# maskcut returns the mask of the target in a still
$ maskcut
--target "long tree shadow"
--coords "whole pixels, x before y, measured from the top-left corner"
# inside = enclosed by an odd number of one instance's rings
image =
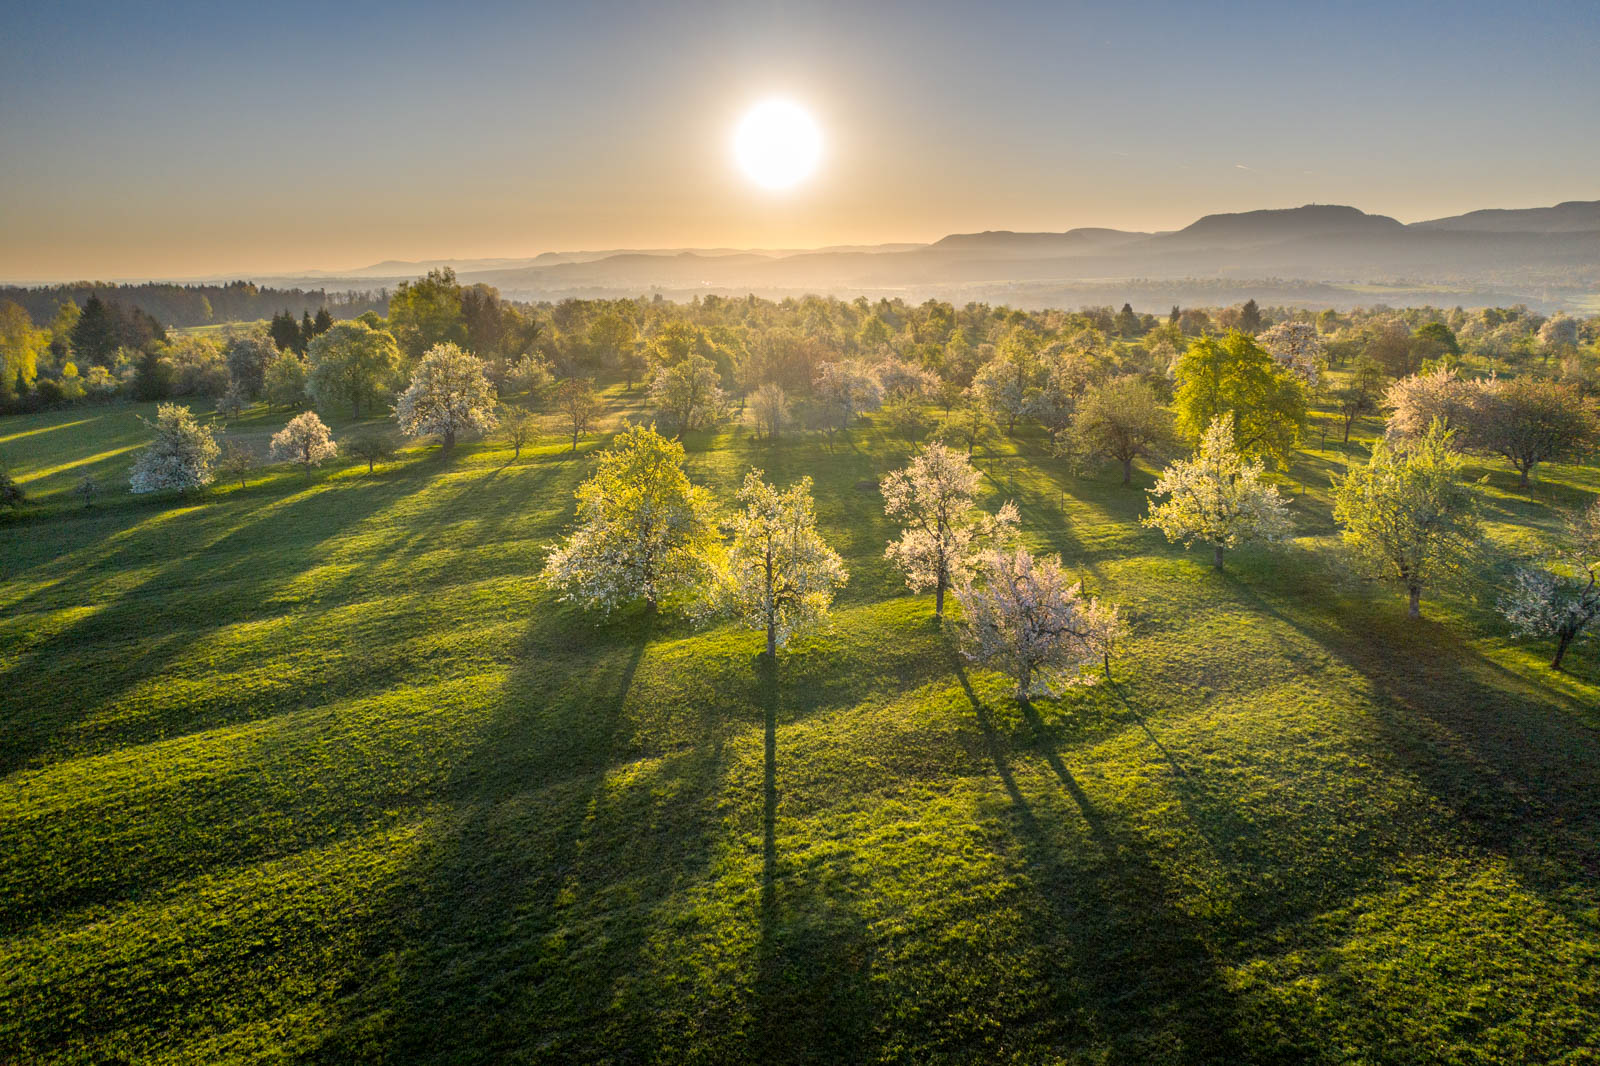
[[[342,1025],[311,1057],[317,1061],[464,1062],[534,1057],[551,1061],[650,1060],[664,1037],[651,1016],[667,1006],[647,993],[653,939],[673,893],[700,876],[715,842],[716,794],[724,766],[720,725],[707,713],[695,735],[641,750],[629,719],[655,620],[647,612],[568,636],[571,654],[587,656],[597,667],[576,680],[565,663],[548,669],[543,658],[561,638],[544,631],[525,649],[526,665],[508,681],[498,719],[454,770],[441,798],[446,806],[424,858],[391,889],[390,917],[373,929],[369,962],[350,979]]]
[[[84,613],[79,620],[12,660],[0,678],[5,693],[5,731],[0,740],[0,774],[8,775],[38,758],[64,729],[113,705],[131,688],[159,676],[208,634],[225,626],[283,612],[273,599],[280,587],[307,566],[308,553],[371,514],[422,488],[420,480],[405,479],[303,494],[252,508],[243,521],[227,509],[200,516],[200,523],[176,537],[162,525],[124,545],[85,572],[77,596],[97,596],[99,575],[121,566],[163,559],[149,576]],[[168,735],[192,727],[264,712],[248,698],[230,709],[227,691],[215,692],[200,712],[182,705],[149,708],[149,715],[108,727],[105,741]],[[56,599],[73,600],[74,587],[55,590]]]
[[[1385,753],[1455,815],[1454,828],[1474,844],[1508,858],[1531,885],[1556,898],[1575,885],[1592,885],[1600,873],[1600,738],[1594,710],[1487,659],[1440,623],[1404,618],[1401,609],[1383,610],[1389,604],[1345,603],[1320,611],[1272,595],[1269,590],[1246,590],[1265,611],[1324,646],[1352,668],[1371,686],[1375,734]]]
[[[747,1061],[833,1063],[871,1060],[873,1017],[867,930],[857,914],[845,905],[845,900],[820,890],[803,871],[781,872],[777,846],[777,725],[781,699],[777,663],[763,653],[757,660],[764,713],[763,746],[762,880],[753,1005],[755,1028]]]
[[[1039,1030],[1051,1043],[1085,1056],[1091,1047],[1115,1061],[1239,1062],[1246,1056],[1235,1032],[1233,1003],[1198,923],[1171,904],[1171,889],[1133,828],[1121,828],[1096,806],[1056,753],[1049,750],[1044,761],[1071,806],[1056,806],[1047,793],[1040,797],[1049,811],[1064,816],[1070,811],[1082,821],[1091,852],[1071,851],[1072,827],[1048,822],[1023,791],[1012,766],[1010,747],[957,658],[954,671],[971,705],[1020,829],[1020,853],[1038,895],[1035,936],[1053,963],[1047,975],[1049,993],[1037,1017],[1019,1022]],[[1035,710],[1022,701],[1022,713],[1037,733],[1045,729]]]

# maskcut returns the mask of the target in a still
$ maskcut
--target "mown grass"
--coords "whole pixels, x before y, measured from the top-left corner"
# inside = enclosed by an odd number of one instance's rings
[[[309,476],[283,469],[188,500],[131,498],[120,480],[144,430],[125,406],[0,420],[0,450],[36,503],[0,533],[0,1061],[475,1061],[1580,1062],[1600,1044],[1600,676],[1591,653],[1559,678],[1543,668],[1548,649],[1508,641],[1482,599],[1451,591],[1409,623],[1398,595],[1348,576],[1328,510],[1327,473],[1364,452],[1358,443],[1307,450],[1286,479],[1302,535],[1286,554],[1238,553],[1224,575],[1137,525],[1145,500],[1110,473],[1076,479],[1028,435],[981,456],[989,502],[1016,498],[1035,547],[1060,552],[1091,589],[1123,603],[1134,628],[1111,683],[1020,706],[1000,679],[968,666],[882,557],[891,530],[873,483],[904,459],[905,446],[867,425],[832,443],[805,435],[768,447],[734,428],[688,440],[692,473],[726,500],[751,464],[780,481],[811,473],[822,523],[852,570],[833,629],[799,640],[765,673],[759,635],[626,611],[601,624],[557,603],[532,580],[591,461],[554,436],[516,462],[496,443],[408,451],[373,474],[343,462]],[[1545,470],[1531,494],[1489,469],[1491,533],[1507,544],[1553,530],[1553,507],[1593,497],[1600,479],[1590,467]],[[69,494],[86,472],[112,490],[86,511]],[[283,418],[257,409],[230,430],[263,438]]]

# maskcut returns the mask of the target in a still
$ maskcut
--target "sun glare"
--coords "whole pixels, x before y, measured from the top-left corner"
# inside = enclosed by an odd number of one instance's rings
[[[821,157],[822,141],[820,129],[807,111],[790,100],[772,99],[760,103],[751,108],[740,121],[734,135],[734,152],[740,167],[751,180],[768,189],[786,189],[796,185],[814,172]]]

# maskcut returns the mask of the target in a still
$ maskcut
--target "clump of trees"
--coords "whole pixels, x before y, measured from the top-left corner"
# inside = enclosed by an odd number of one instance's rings
[[[880,485],[887,515],[905,524],[900,537],[888,545],[885,555],[905,573],[908,586],[914,591],[935,590],[935,619],[943,619],[946,591],[966,579],[982,548],[1003,545],[1019,521],[1015,505],[1008,502],[993,516],[976,506],[974,498],[981,477],[968,458],[940,443],[932,443],[905,467],[888,475]]]
[[[1388,425],[1389,436],[1400,439],[1417,439],[1436,421],[1453,430],[1455,444],[1462,449],[1505,458],[1519,474],[1519,487],[1527,488],[1532,471],[1541,463],[1575,460],[1591,454],[1600,443],[1600,418],[1593,404],[1575,386],[1531,377],[1479,380],[1462,379],[1449,369],[1402,379],[1390,388],[1387,399],[1392,411]]]
[[[213,468],[220,450],[211,427],[198,422],[189,407],[175,404],[160,404],[155,422],[145,421],[154,434],[151,443],[136,456],[130,476],[130,488],[135,494],[169,490],[185,493],[210,485],[214,475]]]
[[[1475,488],[1463,478],[1463,458],[1452,444],[1453,432],[1437,419],[1419,439],[1405,442],[1377,441],[1366,464],[1351,467],[1344,477],[1334,477],[1334,518],[1343,528],[1343,538],[1359,567],[1371,576],[1400,584],[1407,591],[1409,616],[1419,618],[1422,593],[1444,573],[1454,568],[1479,541],[1479,502]]]

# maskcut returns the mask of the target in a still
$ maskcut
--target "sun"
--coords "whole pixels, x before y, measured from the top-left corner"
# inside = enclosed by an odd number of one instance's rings
[[[734,153],[740,167],[750,179],[765,188],[777,190],[791,188],[812,174],[820,161],[822,146],[821,131],[810,114],[796,103],[783,99],[769,99],[753,106],[738,123],[733,140]]]

